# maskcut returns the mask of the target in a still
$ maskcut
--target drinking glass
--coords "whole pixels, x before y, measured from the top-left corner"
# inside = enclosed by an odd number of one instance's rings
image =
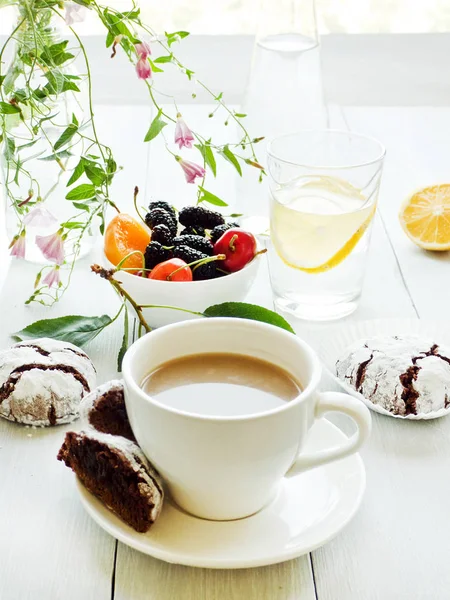
[[[385,151],[383,145],[374,139],[350,132],[331,130],[309,130],[274,138],[268,145],[268,159],[270,210],[269,264],[271,283],[276,307],[299,318],[311,320],[325,320],[341,318],[353,312],[360,297],[372,223],[375,213]]]

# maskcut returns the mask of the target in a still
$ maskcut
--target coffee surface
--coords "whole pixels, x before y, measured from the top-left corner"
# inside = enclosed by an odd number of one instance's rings
[[[146,393],[165,405],[190,413],[214,416],[240,416],[265,412],[281,406],[297,397],[301,391],[299,384],[285,370],[266,361],[245,355],[226,353],[206,353],[186,356],[169,361],[145,377],[141,386]]]

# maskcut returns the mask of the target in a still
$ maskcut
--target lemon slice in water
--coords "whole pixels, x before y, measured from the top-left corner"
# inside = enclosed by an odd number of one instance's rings
[[[275,249],[283,261],[291,267],[310,273],[319,273],[332,269],[342,262],[352,251],[367,229],[373,217],[376,207],[375,203],[369,203],[361,191],[347,182],[336,178],[322,176],[313,178],[302,178],[296,181],[294,185],[276,191],[273,195],[272,203],[271,236]]]

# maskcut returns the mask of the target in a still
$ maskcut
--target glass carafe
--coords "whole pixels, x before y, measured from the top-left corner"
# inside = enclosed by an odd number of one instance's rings
[[[321,72],[319,39],[317,30],[314,0],[260,0],[259,23],[256,35],[251,69],[241,112],[247,113],[246,124],[251,134],[257,137],[264,136],[266,139],[304,129],[326,127],[326,113],[324,105]],[[247,222],[251,216],[251,228],[257,230],[264,229],[269,212],[267,198],[267,181],[260,184],[250,175],[239,183],[238,194],[239,211],[245,214]]]

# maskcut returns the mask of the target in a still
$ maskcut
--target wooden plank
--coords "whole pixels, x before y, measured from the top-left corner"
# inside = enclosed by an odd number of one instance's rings
[[[450,175],[448,165],[448,132],[450,128],[450,108],[410,108],[368,108],[355,107],[344,109],[351,128],[376,137],[385,144],[387,151],[385,170],[383,176],[381,200],[381,209],[387,230],[400,265],[409,291],[422,318],[447,319],[450,296],[449,274],[450,270],[450,252],[440,253],[427,252],[415,246],[404,233],[398,221],[398,212],[401,204],[407,196],[420,187],[432,184],[445,182],[450,183]]]
[[[116,574],[115,600],[199,600],[316,600],[309,561],[307,557],[268,567],[239,570],[225,570],[199,569],[167,564],[139,553],[119,544],[118,560]]]
[[[78,424],[42,429],[28,428],[0,419],[0,512],[1,516],[0,539],[0,598],[6,600],[34,600],[38,598],[49,600],[94,600],[110,598],[115,546],[115,541],[94,524],[82,508],[76,493],[73,474],[55,458],[66,431],[76,428]],[[38,305],[24,306],[23,302],[31,292],[37,266],[21,261],[13,261],[9,269],[0,299],[0,347],[5,348],[13,342],[9,335],[37,319],[72,314],[114,314],[118,307],[117,298],[106,282],[91,273],[89,267],[92,262],[101,260],[101,246],[92,255],[79,261],[74,272],[71,288],[61,301],[50,310]],[[141,118],[140,111],[148,114],[147,107],[131,112],[124,108],[98,108],[99,130],[105,133],[104,139],[116,148],[119,164],[126,163],[131,167],[127,170],[132,182],[118,176],[116,190],[118,202],[125,197],[128,189],[145,170],[147,157],[145,148],[130,159],[129,148],[136,147],[140,140],[139,125]],[[121,341],[122,330],[119,321],[86,347],[97,368],[99,383],[117,375],[115,358]]]
[[[447,475],[450,468],[450,419],[416,422],[404,422],[373,414],[373,433],[362,453],[367,471],[367,492],[360,511],[354,520],[338,538],[313,554],[313,564],[319,600],[394,600],[406,598],[417,600],[443,600],[447,598],[450,581],[448,569],[450,527],[445,499],[450,495],[450,484]],[[381,210],[389,240],[398,257],[404,280],[422,316],[442,316],[441,300],[436,297],[442,288],[442,278],[446,276],[446,264],[431,262],[428,256],[417,253],[398,228],[396,213],[400,192],[434,162],[434,151],[430,144],[431,140],[442,140],[442,123],[434,115],[435,109],[410,109],[407,117],[399,109],[369,109],[346,110],[350,128],[373,134],[388,145],[388,152],[381,196]],[[405,289],[399,273],[396,281],[379,287],[371,301],[375,314],[383,295],[391,299]],[[442,158],[436,157],[436,165],[442,166]],[[428,127],[420,127],[419,122],[426,122]],[[413,131],[422,131],[418,139]],[[428,151],[433,157],[424,158]],[[433,269],[433,276],[428,273],[428,269]],[[423,291],[429,284],[432,289]]]

